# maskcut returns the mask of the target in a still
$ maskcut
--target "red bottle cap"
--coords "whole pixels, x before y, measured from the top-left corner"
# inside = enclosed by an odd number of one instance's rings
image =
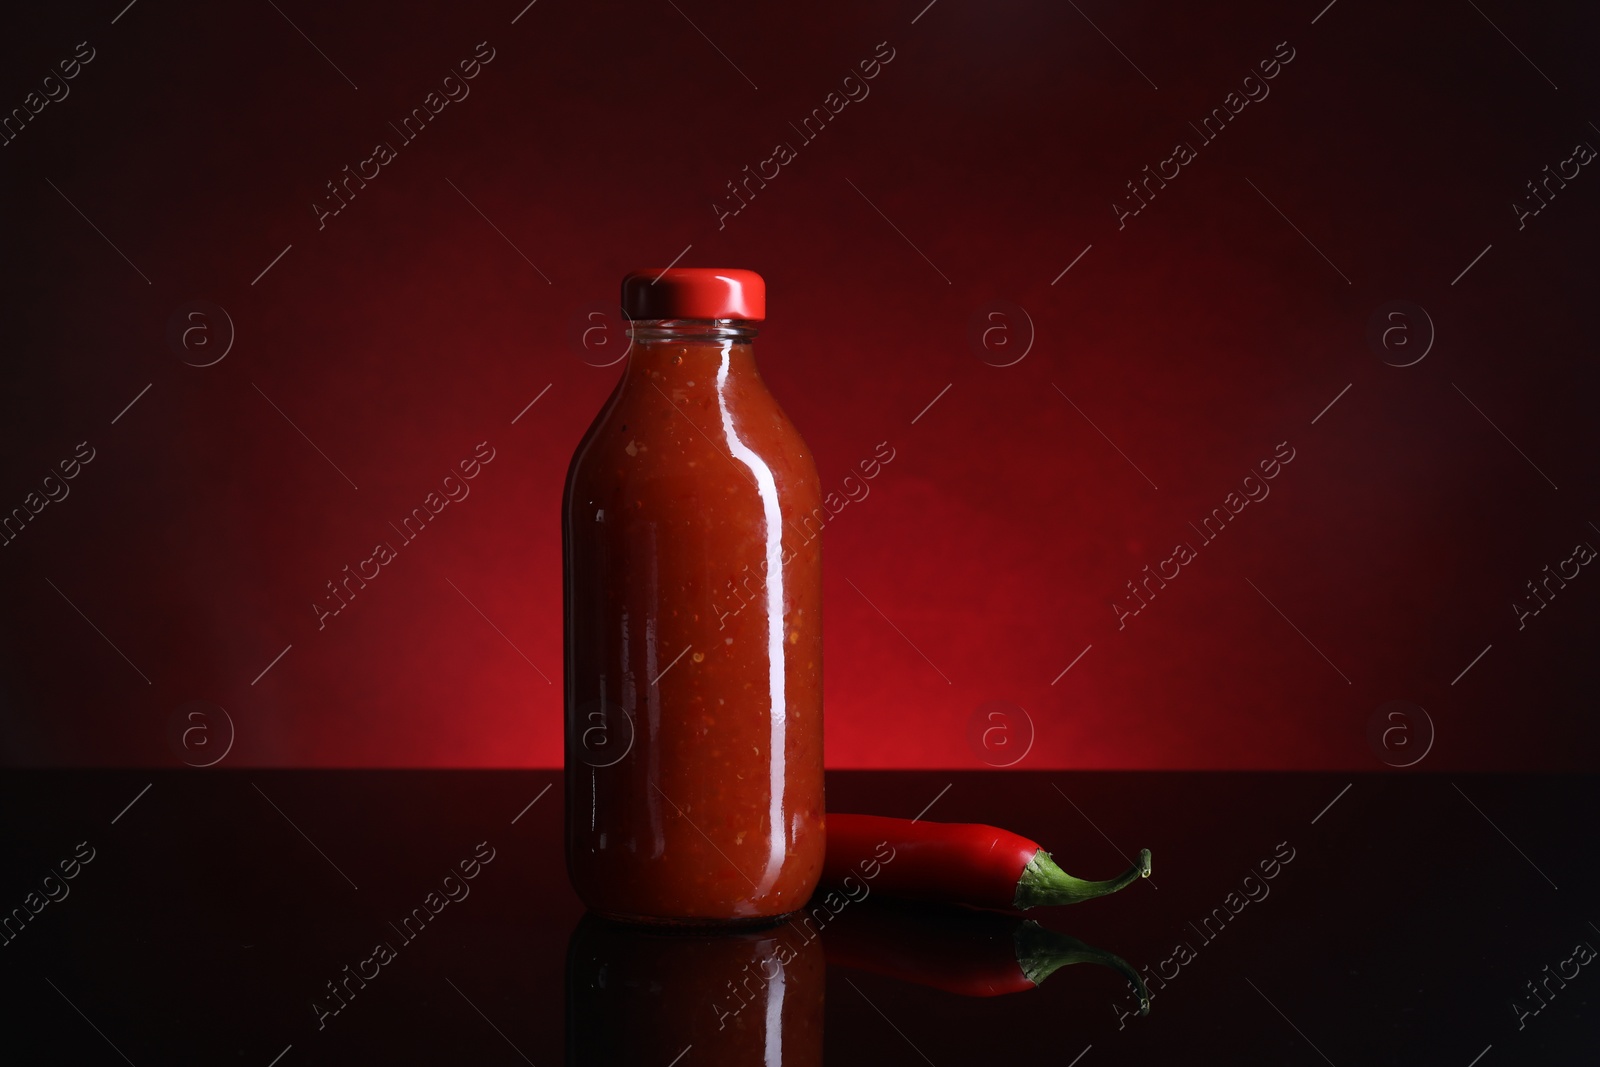
[[[621,294],[623,313],[628,319],[731,319],[761,321],[765,318],[765,283],[760,275],[748,269],[668,268],[630,272],[623,280]]]

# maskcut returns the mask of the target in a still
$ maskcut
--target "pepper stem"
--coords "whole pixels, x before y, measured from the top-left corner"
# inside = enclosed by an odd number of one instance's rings
[[[1139,1015],[1147,1015],[1150,1009],[1150,994],[1140,974],[1118,955],[1090,946],[1077,939],[1048,929],[1031,920],[1025,920],[1014,930],[1013,939],[1019,965],[1026,977],[1036,986],[1058,969],[1073,964],[1087,962],[1104,966],[1116,971],[1130,984],[1139,1002]]]
[[[1062,905],[1073,904],[1110,894],[1151,873],[1151,856],[1148,849],[1141,850],[1138,861],[1118,877],[1101,881],[1087,881],[1068,874],[1058,866],[1044,850],[1040,849],[1029,861],[1020,876],[1013,904],[1019,910],[1041,905]]]

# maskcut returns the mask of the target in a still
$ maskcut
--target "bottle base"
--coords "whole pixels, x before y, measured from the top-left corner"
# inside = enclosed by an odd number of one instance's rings
[[[799,911],[791,911],[775,915],[728,918],[684,916],[651,916],[609,912],[590,908],[588,914],[608,922],[629,926],[648,928],[655,932],[671,932],[706,933],[722,931],[731,932],[749,932],[782,925]]]

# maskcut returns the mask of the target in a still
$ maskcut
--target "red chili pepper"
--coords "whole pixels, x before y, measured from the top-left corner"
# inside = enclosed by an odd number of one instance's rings
[[[865,902],[850,904],[823,928],[822,939],[828,963],[879,974],[965,996],[996,996],[1033,989],[1059,968],[1083,961],[1113,969],[1129,983],[1141,1004],[1141,1014],[1148,1013],[1149,993],[1137,971],[1121,958],[1026,919],[954,906],[914,902]]]
[[[845,878],[870,879],[873,890],[892,896],[936,900],[999,909],[1071,904],[1110,894],[1151,873],[1150,852],[1142,849],[1137,863],[1115,878],[1090,882],[1065,873],[1037,843],[1009,831],[981,824],[953,824],[829,812],[826,824],[827,844],[822,883],[841,886]],[[882,853],[884,846],[891,850],[888,860]]]

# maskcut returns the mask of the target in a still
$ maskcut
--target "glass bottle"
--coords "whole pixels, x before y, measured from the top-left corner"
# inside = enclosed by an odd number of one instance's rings
[[[770,920],[803,907],[817,883],[823,854],[821,526],[826,517],[813,457],[757,371],[752,341],[765,312],[764,281],[751,271],[681,268],[629,274],[621,288],[632,341],[620,382],[572,456],[564,498],[566,852],[570,881],[587,907],[623,920],[686,923]]]

